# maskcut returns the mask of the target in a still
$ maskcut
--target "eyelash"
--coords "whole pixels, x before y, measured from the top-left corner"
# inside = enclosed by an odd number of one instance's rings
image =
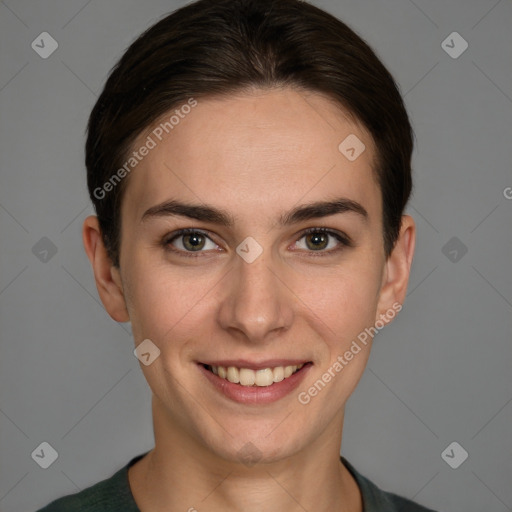
[[[321,257],[331,255],[340,251],[347,247],[353,247],[354,245],[351,239],[347,236],[327,228],[320,227],[318,228],[308,228],[300,233],[298,240],[309,234],[324,233],[336,238],[341,243],[337,248],[328,250],[308,251],[313,257]],[[208,236],[208,232],[191,228],[185,228],[177,231],[168,237],[165,237],[162,241],[162,245],[165,250],[182,255],[186,257],[199,257],[203,251],[192,252],[174,248],[171,244],[172,242],[181,236],[189,234],[199,234],[207,238],[214,243],[216,243]]]

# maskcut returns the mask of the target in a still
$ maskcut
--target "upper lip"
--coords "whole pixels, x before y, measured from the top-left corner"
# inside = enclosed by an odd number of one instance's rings
[[[226,368],[231,366],[239,368],[244,368],[256,370],[270,368],[292,366],[296,366],[310,362],[309,360],[301,359],[273,359],[262,361],[252,361],[239,359],[237,360],[228,360],[206,361],[201,361],[200,364],[212,366],[221,366]]]

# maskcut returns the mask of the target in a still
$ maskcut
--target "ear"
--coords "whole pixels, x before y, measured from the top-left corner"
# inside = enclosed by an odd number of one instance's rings
[[[416,229],[414,221],[412,217],[408,215],[403,215],[402,217],[400,233],[392,252],[387,259],[385,264],[381,286],[379,301],[375,321],[379,320],[388,323],[391,321],[385,313],[390,310],[399,311],[406,295],[411,266],[414,254],[416,235]],[[397,302],[400,306],[397,310]],[[390,317],[394,318],[395,314]]]
[[[110,316],[117,322],[127,322],[130,320],[127,309],[123,291],[122,283],[119,271],[113,264],[106,251],[101,234],[97,216],[88,216],[84,221],[82,233],[84,247],[91,264],[94,273],[97,289],[102,302]]]

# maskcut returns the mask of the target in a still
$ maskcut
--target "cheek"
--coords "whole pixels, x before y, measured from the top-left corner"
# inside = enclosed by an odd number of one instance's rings
[[[306,278],[305,296],[309,296],[308,302],[322,320],[336,333],[343,333],[343,339],[347,335],[353,335],[355,330],[366,327],[373,322],[378,302],[378,294],[380,287],[380,268],[375,259],[362,256],[348,261],[327,276],[320,277],[320,274]]]
[[[215,287],[222,284],[218,282],[222,275],[201,273],[191,267],[172,268],[169,264],[156,264],[148,260],[144,263],[141,258],[133,264],[130,270],[130,306],[129,310],[132,321],[132,328],[136,342],[146,338],[152,339],[161,349],[167,351],[178,348],[180,341],[192,336],[201,324],[201,319],[206,313],[205,308],[211,296],[215,294]],[[172,339],[173,343],[167,343]]]

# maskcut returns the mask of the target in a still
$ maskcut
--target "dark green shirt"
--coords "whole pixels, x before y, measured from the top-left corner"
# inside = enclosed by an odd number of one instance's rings
[[[126,465],[109,478],[104,480],[77,493],[59,498],[36,512],[141,512],[136,504],[129,485],[128,474],[128,468],[142,458],[146,453],[135,457]],[[370,481],[359,473],[355,469],[345,458],[341,457],[342,462],[353,476],[361,491],[363,503],[363,512],[435,512],[405,498],[383,491]]]

